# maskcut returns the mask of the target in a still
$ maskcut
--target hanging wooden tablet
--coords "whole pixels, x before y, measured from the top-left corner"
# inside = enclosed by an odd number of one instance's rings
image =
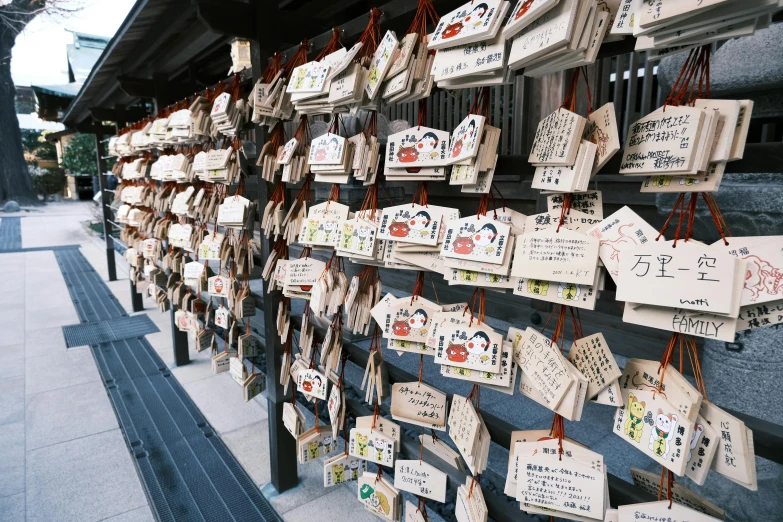
[[[360,475],[358,483],[357,498],[367,510],[384,520],[391,522],[399,521],[401,514],[401,494],[383,478],[379,478],[373,473],[365,472]]]
[[[438,241],[438,234],[441,227],[442,214],[436,213],[431,209],[422,205],[408,204],[384,208],[377,237],[380,239],[393,240],[411,243],[430,245],[436,245]]]
[[[736,316],[739,310],[739,302],[743,280],[737,277],[737,259],[716,249],[682,240],[673,248],[674,242],[661,240],[636,246],[620,257],[617,296],[618,300],[668,307],[683,307],[687,309]]]
[[[679,520],[691,522],[716,522],[721,520],[676,503],[671,504],[667,499],[662,501],[618,506],[619,521],[646,519],[653,520],[657,519],[672,520]]]
[[[354,428],[350,430],[349,449],[348,451],[350,455],[384,466],[391,467],[394,465],[395,450],[395,444],[393,439],[382,433],[371,428]]]
[[[679,481],[675,481],[672,488],[671,498],[674,502],[705,514],[711,516],[721,519],[725,519],[725,511],[719,507],[713,504],[703,497],[688,489]],[[669,485],[666,480],[661,488],[660,473],[654,473],[636,468],[632,467],[630,470],[632,479],[635,486],[640,488],[652,495],[657,496],[660,491],[663,498],[668,498]]]
[[[514,252],[514,262],[510,274],[517,277],[589,285],[594,282],[597,268],[599,241],[583,234],[564,228],[558,232],[554,229],[547,229],[528,233],[526,225],[526,233],[517,237]]]
[[[445,393],[419,381],[410,383],[395,383],[392,387],[392,397],[391,412],[393,420],[401,420],[414,424],[442,431],[446,429],[447,411],[447,401]]]
[[[740,420],[708,401],[704,401],[701,406],[700,414],[709,425],[719,432],[718,439],[718,446],[715,456],[712,461],[711,469],[752,491],[756,491],[758,488],[753,440],[753,432]]]
[[[475,157],[479,149],[479,144],[481,139],[486,118],[476,114],[469,114],[456,128],[453,132],[451,138],[451,143],[448,156],[449,158],[449,164],[455,164],[472,163],[471,159]]]
[[[613,432],[663,466],[680,476],[684,474],[687,462],[687,445],[691,439],[693,430],[693,423],[683,419],[674,406],[660,394],[645,390],[623,393],[625,406],[618,408],[615,416]]]
[[[436,334],[436,349],[435,362],[439,364],[458,365],[465,368],[495,373],[500,372],[502,336],[484,324],[479,327],[477,320],[475,326],[465,325],[455,325],[447,324],[439,328]]]
[[[542,120],[538,126],[529,158],[529,162],[537,166],[566,166],[574,164],[587,119],[563,108],[560,108]]]
[[[331,487],[349,481],[357,480],[367,470],[367,461],[361,458],[355,457],[344,453],[331,458],[324,461],[324,487]]]
[[[575,340],[568,354],[568,358],[574,365],[588,380],[587,399],[592,399],[602,390],[618,379],[622,373],[609,348],[603,334],[598,333],[590,336]]]
[[[627,175],[666,174],[695,174],[694,165],[696,164],[697,152],[705,120],[706,110],[692,107],[676,107],[670,106],[663,110],[658,110],[632,124],[628,132],[619,173]]]

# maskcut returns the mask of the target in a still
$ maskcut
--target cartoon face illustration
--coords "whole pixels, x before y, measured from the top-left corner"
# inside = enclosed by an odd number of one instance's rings
[[[311,242],[315,240],[317,235],[318,229],[318,221],[308,221],[308,225],[306,237],[308,242]]]
[[[469,353],[474,354],[482,354],[489,348],[490,342],[489,337],[483,332],[479,331],[474,334],[467,342],[466,346]]]
[[[328,143],[326,147],[327,154],[330,156],[336,156],[337,154],[338,149],[339,145],[337,140],[336,138],[332,138]]]
[[[472,253],[474,248],[474,243],[471,237],[463,236],[455,238],[455,239],[452,245],[453,251],[458,254],[468,255]]]
[[[418,152],[422,154],[430,154],[434,152],[437,157],[437,148],[439,141],[436,135],[432,132],[427,132],[418,140],[415,147]]]
[[[704,431],[703,425],[696,423],[694,426],[694,430],[691,438],[690,447],[687,459],[687,463],[691,461],[693,451],[696,447],[700,437]]]
[[[527,288],[528,292],[533,294],[538,295],[546,296],[548,292],[549,281],[537,280],[532,279],[527,281]]]
[[[313,382],[308,379],[303,381],[302,387],[304,391],[309,393],[312,392],[313,386]]]
[[[461,20],[459,20],[454,23],[449,24],[442,33],[442,38],[445,39],[452,38],[460,33],[463,27],[463,24]]]
[[[408,323],[404,320],[400,319],[401,320],[395,320],[392,326],[392,331],[394,335],[401,336],[408,336],[411,330],[411,328]]]
[[[578,298],[581,292],[580,286],[572,283],[559,283],[558,290],[558,297],[559,297],[565,300],[575,301],[579,299]]]
[[[357,432],[356,442],[357,440],[357,447],[358,451],[357,452],[359,456],[364,457],[368,457],[368,437],[361,434]]]
[[[317,441],[312,441],[308,443],[308,455],[310,459],[317,459],[319,456],[319,445]]]
[[[495,226],[491,224],[485,224],[482,228],[475,232],[473,239],[474,244],[478,246],[487,247],[494,242],[498,234]]]
[[[645,402],[637,400],[633,393],[629,393],[629,403],[626,409],[628,416],[624,428],[624,433],[632,440],[638,443],[640,441],[644,424]]]
[[[320,146],[322,147],[317,148],[314,156],[315,160],[320,161],[321,161],[325,160],[327,155],[327,151],[326,147]]]
[[[428,319],[427,313],[422,309],[417,309],[410,317],[408,321],[412,329],[420,330],[423,329]]]
[[[431,221],[431,217],[426,211],[420,211],[408,220],[408,225],[411,230],[420,231],[426,229],[429,225]]]
[[[329,242],[337,228],[338,224],[336,221],[328,221],[323,224],[322,238],[323,240]]]
[[[332,464],[332,470],[333,480],[336,485],[345,481],[344,464]]]
[[[397,221],[393,221],[389,228],[389,234],[394,237],[407,237],[410,229],[409,225],[405,222]]]
[[[373,66],[370,71],[368,78],[368,82],[372,85],[378,84],[377,83],[379,79],[379,71],[377,67]]]
[[[653,430],[650,437],[649,444],[649,449],[657,456],[665,459],[669,452],[669,445],[671,437],[675,430],[678,419],[677,414],[664,414],[662,410],[658,409]]]
[[[384,448],[385,444],[382,439],[376,438],[374,442],[374,446],[376,453],[376,460],[381,462],[384,458]]]
[[[446,351],[447,359],[453,362],[463,363],[467,361],[469,353],[464,344],[458,344],[450,343]]]
[[[473,136],[475,134],[476,128],[475,120],[471,119],[466,129],[461,137],[461,140],[465,141],[469,141]]]
[[[354,225],[347,223],[343,224],[342,241],[342,245],[341,243],[342,248],[351,248],[353,243],[354,235]]]
[[[350,462],[351,474],[351,478],[354,480],[358,479],[358,474],[360,466],[360,462],[356,460]]]
[[[452,152],[452,158],[457,157],[461,154],[463,145],[463,141],[460,137],[460,139],[458,139],[454,145]]]
[[[370,228],[366,226],[360,226],[358,230],[359,246],[359,250],[363,250],[367,247],[366,243],[370,236]]]
[[[214,281],[214,287],[216,292],[218,293],[222,293],[224,286],[224,281],[220,278],[216,278]]]
[[[417,161],[419,157],[419,153],[413,145],[408,147],[402,147],[398,150],[397,155],[398,160],[404,163],[408,163]]]
[[[520,5],[519,9],[514,17],[514,21],[519,19],[526,14],[532,5],[534,1],[535,0],[525,0],[521,6]]]
[[[465,24],[471,24],[475,26],[481,25],[483,22],[483,18],[489,9],[487,4],[482,2],[475,6],[473,9],[464,20]]]
[[[302,88],[303,85],[305,80],[306,74],[306,72],[304,68],[299,68],[296,75],[293,86],[294,88],[298,89]]]

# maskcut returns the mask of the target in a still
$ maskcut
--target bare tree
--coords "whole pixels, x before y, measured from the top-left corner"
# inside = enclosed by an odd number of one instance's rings
[[[15,109],[15,88],[11,74],[11,54],[17,35],[36,17],[43,14],[64,16],[79,10],[79,2],[64,0],[0,0],[0,201],[13,199],[19,202],[33,202],[37,200],[24,158],[20,131]]]

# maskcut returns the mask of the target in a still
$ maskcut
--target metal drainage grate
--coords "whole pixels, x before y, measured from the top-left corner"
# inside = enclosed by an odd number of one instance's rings
[[[68,348],[74,347],[92,345],[141,336],[160,331],[146,314],[134,316],[117,318],[99,322],[91,322],[75,325],[63,326],[63,332]]]
[[[82,323],[103,321],[128,315],[124,309],[103,281],[101,277],[94,269],[78,249],[55,250],[55,255],[78,315]]]
[[[145,489],[156,520],[163,522],[186,520],[191,521],[281,522],[281,518],[211,427],[192,400],[145,338],[135,336],[108,342],[92,343],[94,338],[128,331],[131,320],[146,316],[123,317],[125,313],[116,301],[108,300],[109,290],[79,251],[54,252],[81,319],[88,324],[69,327],[75,334],[85,336],[81,343],[89,343]],[[94,330],[76,331],[81,327],[96,326]],[[115,329],[115,323],[125,323]],[[108,315],[102,320],[93,318]]]

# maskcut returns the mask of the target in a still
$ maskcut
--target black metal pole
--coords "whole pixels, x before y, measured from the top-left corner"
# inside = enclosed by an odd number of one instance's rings
[[[104,156],[103,137],[102,133],[98,132],[95,135],[99,186],[101,194],[101,200],[102,220],[106,251],[108,278],[109,281],[115,281],[117,278],[116,272],[115,255],[112,233],[113,229],[110,220],[113,216],[110,215],[110,208],[105,203],[106,190],[108,189],[106,176],[107,170],[105,164]]]
[[[170,317],[172,333],[172,342],[175,366],[182,366],[190,364],[188,342],[188,334],[179,330],[176,324],[175,317],[175,307],[172,302],[170,309]]]
[[[264,333],[266,364],[268,423],[270,455],[271,483],[277,492],[281,493],[298,485],[297,458],[295,440],[286,429],[282,422],[283,405],[290,400],[293,386],[289,386],[289,390],[287,394],[279,383],[284,349],[277,331],[276,322],[277,309],[281,300],[281,291],[269,292],[268,283],[263,280],[263,293]],[[258,42],[251,42],[252,55],[253,81],[257,81],[262,75],[268,54],[259,49]],[[270,185],[261,178],[258,166],[256,176],[258,187],[258,210],[265,208],[270,194]],[[261,266],[264,266],[272,249],[272,242],[261,237]],[[265,140],[264,128],[259,125],[256,129],[256,151],[260,152]],[[257,27],[264,27],[263,22]]]
[[[132,305],[132,312],[139,312],[144,310],[143,298],[142,294],[138,292],[136,284],[133,280],[129,278],[130,285],[130,289]]]

